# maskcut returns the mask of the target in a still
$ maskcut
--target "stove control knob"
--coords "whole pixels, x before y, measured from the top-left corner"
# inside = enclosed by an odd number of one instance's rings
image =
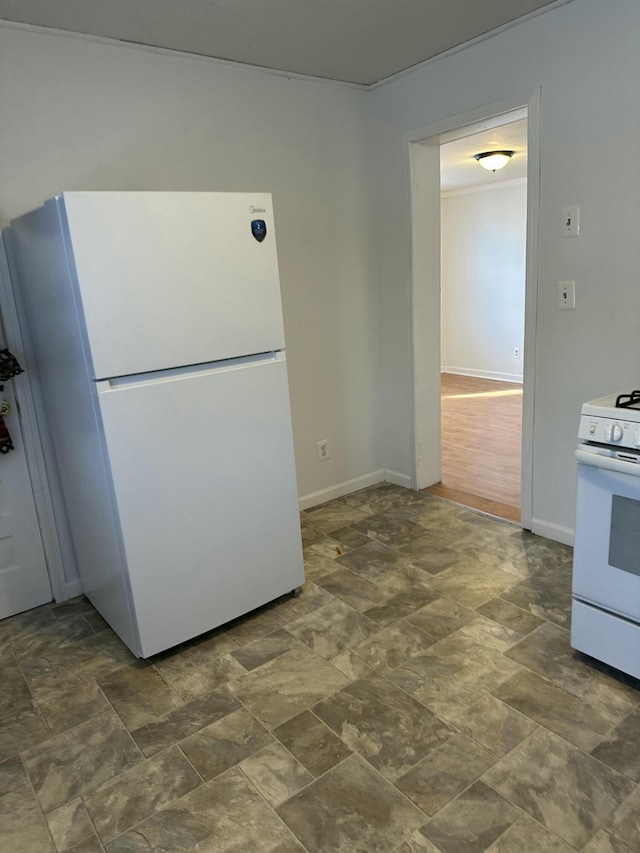
[[[609,433],[609,440],[612,442],[618,442],[622,439],[623,435],[623,431],[621,425],[618,423],[614,423],[610,426]]]

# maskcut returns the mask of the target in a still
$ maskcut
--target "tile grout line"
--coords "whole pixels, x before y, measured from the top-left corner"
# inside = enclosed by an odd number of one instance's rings
[[[514,661],[524,670],[547,681],[556,687],[564,691],[574,698],[588,703],[600,710],[605,712],[612,713],[605,705],[596,700],[587,699],[583,696],[573,692],[563,685],[547,676],[518,661]],[[545,624],[550,624],[563,629],[568,630],[546,619],[544,623],[536,628],[511,647],[508,651],[511,651],[537,631],[541,629]],[[637,703],[622,716],[619,722],[612,727],[611,731],[615,728],[629,715],[640,708],[640,697]]]
[[[604,825],[623,804],[629,797],[633,796],[634,791],[631,791],[621,802],[616,804],[612,810],[591,834],[585,843],[578,848],[544,824],[541,824],[546,830],[558,838],[569,847],[576,850],[582,850],[586,845],[590,843]],[[540,822],[516,803],[507,795],[499,791],[490,783],[485,781],[485,784],[529,817],[539,823]],[[544,725],[538,724],[539,728],[562,740],[571,748],[576,749],[585,755],[594,758],[566,739],[548,729]],[[535,730],[528,735],[508,753],[501,758],[506,758],[511,752],[524,744],[534,736],[537,730]],[[613,772],[625,779],[629,778],[601,762],[598,762],[610,772]]]
[[[284,820],[277,812],[277,807],[273,806],[266,798],[240,765],[243,762],[238,762],[235,766],[243,775],[251,787],[276,817],[290,835],[303,849],[305,853],[309,853],[308,849],[297,835],[293,831]],[[282,803],[280,803],[278,807],[284,804],[307,788],[313,783],[314,779]],[[285,748],[284,744],[279,744]],[[296,762],[295,756],[292,756]]]

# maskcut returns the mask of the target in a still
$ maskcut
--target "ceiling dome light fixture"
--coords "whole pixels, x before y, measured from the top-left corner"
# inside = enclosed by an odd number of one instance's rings
[[[493,172],[502,168],[509,162],[515,151],[505,150],[501,150],[499,151],[492,151],[475,154],[475,158],[482,167]]]

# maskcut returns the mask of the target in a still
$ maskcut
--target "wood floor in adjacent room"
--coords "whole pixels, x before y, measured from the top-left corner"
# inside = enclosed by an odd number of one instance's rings
[[[516,522],[520,522],[521,479],[522,384],[443,373],[441,377],[442,431],[442,482],[431,487],[427,491],[456,502]]]

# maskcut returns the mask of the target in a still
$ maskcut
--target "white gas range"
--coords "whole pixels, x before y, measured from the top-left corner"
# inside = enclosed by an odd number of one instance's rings
[[[574,552],[571,642],[573,647],[624,672],[640,678],[640,390],[599,398],[583,405],[578,436],[581,441],[576,451],[578,468]]]

